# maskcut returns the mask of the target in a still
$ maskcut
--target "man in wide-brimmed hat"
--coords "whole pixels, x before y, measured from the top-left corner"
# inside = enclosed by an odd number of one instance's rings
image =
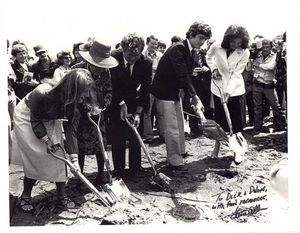
[[[141,147],[137,138],[130,127],[126,124],[125,119],[131,114],[133,117],[133,125],[136,127],[140,134],[142,134],[143,122],[139,122],[144,118],[140,115],[149,108],[148,91],[152,73],[152,63],[150,59],[145,57],[142,53],[145,45],[144,39],[135,33],[130,33],[123,38],[121,42],[121,48],[112,51],[112,56],[118,60],[119,65],[111,70],[113,85],[112,116],[112,130],[113,134],[112,143],[112,154],[115,172],[117,176],[122,176],[125,168],[125,154],[126,140],[129,140],[129,172],[133,174],[139,174],[143,170],[141,166]]]
[[[83,61],[73,66],[72,69],[77,68],[84,68],[90,71],[95,81],[93,89],[93,93],[88,102],[83,103],[80,107],[81,115],[78,126],[78,140],[79,154],[78,158],[81,171],[83,171],[85,154],[86,155],[96,154],[98,169],[98,174],[94,183],[96,186],[105,184],[107,181],[103,172],[104,163],[103,156],[101,152],[96,129],[89,120],[85,111],[87,109],[96,108],[103,109],[108,108],[111,102],[112,96],[112,86],[111,75],[109,69],[118,66],[118,61],[111,56],[111,46],[103,44],[94,38],[88,40],[88,42],[79,46],[79,53],[82,57]],[[106,139],[105,112],[101,113],[100,129],[103,136],[103,140],[106,147]],[[81,189],[84,187],[79,179],[77,183],[77,188]],[[99,115],[91,117],[97,122]]]

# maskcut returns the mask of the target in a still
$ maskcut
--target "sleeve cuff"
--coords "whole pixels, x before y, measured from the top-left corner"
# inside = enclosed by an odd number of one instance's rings
[[[42,140],[44,142],[45,142],[49,140],[49,136],[47,134],[43,137],[39,139]]]

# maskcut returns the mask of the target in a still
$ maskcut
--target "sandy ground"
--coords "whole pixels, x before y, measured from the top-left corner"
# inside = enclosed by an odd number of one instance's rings
[[[186,143],[187,151],[194,156],[186,158],[186,165],[189,169],[187,173],[167,170],[165,145],[156,142],[146,146],[157,168],[172,180],[171,185],[173,191],[161,189],[159,186],[151,184],[150,179],[153,173],[147,159],[143,157],[142,166],[148,170],[144,177],[137,177],[127,174],[123,179],[131,193],[130,198],[120,197],[118,202],[111,207],[104,207],[93,193],[80,193],[75,187],[76,181],[72,173],[68,173],[70,178],[67,185],[67,194],[76,202],[77,208],[73,210],[63,211],[56,207],[56,194],[55,185],[49,182],[39,181],[33,190],[33,202],[36,209],[34,213],[22,213],[18,207],[17,200],[22,190],[22,184],[23,174],[22,167],[10,165],[10,191],[12,195],[10,199],[10,226],[78,226],[82,225],[87,226],[135,224],[150,224],[197,223],[269,223],[273,221],[284,221],[284,214],[289,208],[287,203],[270,187],[269,178],[269,172],[271,167],[279,162],[287,153],[287,132],[264,133],[254,136],[250,134],[252,127],[246,127],[244,135],[248,143],[248,149],[241,164],[237,166],[233,163],[232,158],[233,153],[227,146],[223,145],[218,159],[212,160],[208,158],[213,148],[213,141],[202,136],[194,139],[187,138]],[[97,169],[95,156],[91,155],[86,157],[86,162],[84,170],[84,174],[92,183],[95,178]],[[264,127],[271,127],[271,118],[265,122]],[[108,148],[108,155],[111,156],[111,148]]]

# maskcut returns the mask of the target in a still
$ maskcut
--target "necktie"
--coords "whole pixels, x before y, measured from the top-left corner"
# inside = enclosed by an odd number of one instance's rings
[[[130,65],[128,62],[125,69],[125,74],[127,77],[131,77],[130,66]]]
[[[191,51],[191,56],[194,60],[196,53],[194,49],[193,48]]]

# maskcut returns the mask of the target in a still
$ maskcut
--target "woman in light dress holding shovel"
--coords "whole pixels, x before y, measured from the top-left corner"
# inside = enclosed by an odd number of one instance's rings
[[[54,145],[59,143],[64,147],[64,142],[62,134],[61,119],[65,119],[65,133],[66,137],[65,144],[66,151],[70,155],[71,161],[77,169],[79,169],[78,160],[77,127],[80,116],[77,106],[80,103],[89,95],[94,83],[90,72],[84,69],[77,69],[71,71],[67,74],[55,85],[48,83],[41,84],[19,102],[15,110],[14,119],[14,127],[12,143],[12,154],[11,163],[23,166],[25,175],[24,180],[24,189],[20,198],[20,207],[22,211],[29,212],[33,211],[34,207],[31,198],[32,189],[37,180],[51,181],[56,183],[57,191],[57,195],[59,206],[66,209],[75,207],[75,203],[66,195],[65,184],[67,179],[65,163],[51,156],[50,152],[56,153],[63,158],[63,152]]]
[[[249,55],[250,54],[248,49],[249,37],[247,30],[243,27],[238,25],[230,25],[225,33],[221,44],[213,44],[208,52],[206,56],[207,62],[212,72],[212,77],[211,90],[213,94],[215,109],[215,120],[225,131],[242,136],[239,132],[242,132],[245,121],[245,108],[244,99],[245,87],[242,73],[248,61]],[[217,158],[220,147],[220,141],[216,140],[214,149],[210,158]],[[232,131],[228,123],[224,109],[224,103],[228,106],[229,114],[232,124]],[[234,161],[237,165],[242,161],[242,153],[237,153],[234,150]]]

